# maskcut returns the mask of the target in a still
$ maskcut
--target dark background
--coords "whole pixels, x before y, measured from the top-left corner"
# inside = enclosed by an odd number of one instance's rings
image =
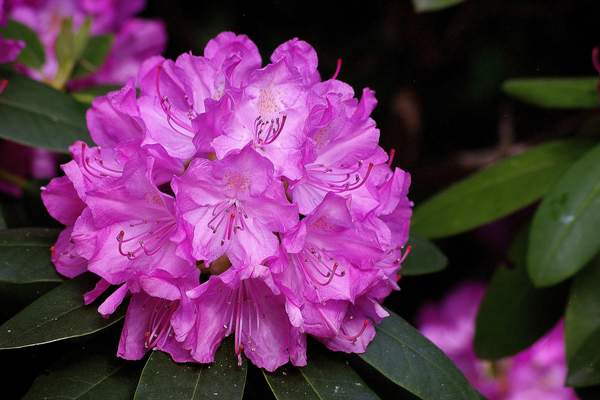
[[[173,59],[187,50],[199,56],[208,40],[225,30],[246,34],[256,43],[266,64],[272,51],[280,44],[294,37],[307,41],[316,49],[322,78],[327,79],[334,74],[338,57],[343,61],[338,78],[352,85],[359,96],[364,86],[375,90],[379,103],[372,115],[381,131],[380,145],[387,151],[395,149],[394,165],[412,174],[410,197],[417,207],[422,201],[458,180],[506,156],[554,138],[573,136],[595,112],[545,110],[523,104],[504,95],[501,90],[502,81],[512,78],[588,76],[597,74],[591,62],[591,50],[600,44],[600,2],[583,0],[469,0],[446,10],[416,14],[409,0],[347,1],[199,1],[195,2],[150,0],[144,16],[162,18],[168,26],[169,44],[166,56]],[[393,294],[386,303],[410,321],[422,301],[438,298],[458,282],[467,279],[488,279],[500,262],[505,262],[505,251],[513,236],[532,213],[532,207],[482,229],[436,242],[449,258],[449,267],[441,273],[419,277],[406,277],[401,282],[402,292]]]

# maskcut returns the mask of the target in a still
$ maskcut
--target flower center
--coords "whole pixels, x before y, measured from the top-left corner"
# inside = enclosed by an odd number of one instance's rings
[[[176,227],[176,221],[171,217],[149,220],[143,220],[135,222],[131,222],[129,231],[134,235],[130,237],[125,238],[125,231],[121,230],[116,239],[119,243],[118,247],[120,254],[132,260],[142,251],[149,256],[157,253],[164,245],[167,242],[170,235]],[[132,241],[136,246],[128,250],[123,247],[130,244]]]
[[[207,227],[212,230],[215,235],[223,224],[223,235],[221,241],[221,247],[225,244],[226,240],[231,240],[232,234],[236,234],[238,230],[244,231],[246,226],[244,220],[249,218],[244,210],[242,204],[233,199],[228,202],[223,202],[214,206],[212,214],[213,218],[207,223]]]

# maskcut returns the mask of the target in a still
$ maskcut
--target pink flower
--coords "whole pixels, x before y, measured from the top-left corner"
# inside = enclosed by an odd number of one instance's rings
[[[486,287],[480,283],[473,282],[461,285],[445,297],[439,305],[426,304],[417,315],[416,325],[421,332],[448,355],[465,375],[472,385],[490,400],[528,400],[539,399],[578,400],[574,390],[563,386],[567,371],[565,359],[563,322],[562,320],[549,332],[530,347],[513,356],[497,361],[495,376],[489,362],[477,359],[473,345],[476,315]]]

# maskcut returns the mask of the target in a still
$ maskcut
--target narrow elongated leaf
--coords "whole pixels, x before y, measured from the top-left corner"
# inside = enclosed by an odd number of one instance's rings
[[[445,8],[450,7],[463,2],[465,0],[412,0],[413,5],[415,9],[415,11],[420,12],[437,11]]]
[[[582,157],[566,172],[542,201],[533,218],[530,234],[527,261],[528,272],[534,284],[539,287],[553,285],[573,275],[592,259],[600,248],[600,168],[600,146],[596,146]]]
[[[600,259],[596,258],[593,262],[577,274],[574,278],[565,315],[565,336],[567,359],[569,370],[567,381],[569,385],[584,386],[600,382],[600,354],[597,348],[590,347],[600,340],[600,290]],[[597,357],[594,361],[593,357]]]
[[[77,140],[81,140],[92,143],[86,124],[85,116],[86,106],[78,102],[70,96],[41,83],[12,72],[0,70],[0,79],[7,79],[8,84],[0,96],[0,137],[19,143],[58,152],[68,153],[68,147]]]
[[[591,146],[590,142],[575,140],[551,142],[534,148],[524,153],[506,159],[497,164],[475,174],[456,184],[432,198],[415,209],[411,222],[411,229],[428,238],[438,238],[461,233],[508,215],[534,202],[547,193],[560,176]]]
[[[371,390],[351,367],[338,355],[332,353],[328,350],[322,348],[309,354],[307,365],[300,368],[288,364],[272,373],[263,370],[264,375],[276,398],[281,400],[308,399],[336,399],[340,398],[359,399],[380,399],[377,395]]]
[[[510,270],[501,266],[497,270],[489,285],[477,317],[474,343],[476,352],[480,358],[489,359],[497,359],[516,354],[530,346],[554,326],[562,315],[567,295],[567,286],[560,285],[549,288],[536,289],[529,279],[525,265],[521,263],[515,270]]]
[[[411,232],[407,245],[412,247],[410,252],[402,263],[402,268],[399,272],[401,276],[418,275],[436,272],[444,269],[447,265],[447,259],[443,253],[431,242],[416,233]]]
[[[0,230],[0,281],[14,283],[51,282],[61,282],[65,279],[59,275],[50,259],[50,247],[54,245],[61,230],[44,228],[24,228],[22,229]]]
[[[234,346],[230,339],[225,339],[217,350],[214,362],[209,364],[183,363],[175,363],[169,354],[158,351],[153,352],[142,373],[135,395],[134,400],[151,399],[165,399],[170,398],[181,399],[203,399],[208,398],[231,399],[241,399],[243,395],[247,372],[247,362],[244,358],[242,365],[238,367],[238,360],[233,351]]]
[[[109,319],[103,318],[97,311],[98,301],[88,306],[84,305],[83,294],[95,287],[98,277],[90,273],[85,273],[77,277],[67,281],[38,299],[0,327],[0,349],[6,349],[27,347],[90,334],[105,328],[120,320],[125,314],[126,304],[122,304]]]
[[[480,395],[468,382],[462,373],[447,356],[414,328],[400,317],[389,310],[390,315],[376,326],[376,335],[364,354],[358,354],[361,358],[393,382],[425,400],[454,399],[481,399]]]
[[[593,77],[567,78],[545,78],[523,79],[516,79],[505,81],[502,88],[504,92],[523,101],[537,106],[549,108],[595,108],[599,106],[597,85],[598,81],[598,76]]]
[[[562,315],[568,292],[568,285],[564,284],[548,288],[535,288],[528,276],[526,268],[526,259],[529,225],[520,231],[510,247],[508,254],[517,267],[513,271],[501,266],[497,269],[488,287],[477,318],[474,343],[476,352],[480,358],[489,359],[497,359],[515,354],[528,347],[540,338],[553,327]]]
[[[0,33],[4,39],[13,39],[22,41],[26,44],[16,60],[25,65],[35,69],[40,69],[45,62],[45,55],[43,47],[36,33],[25,25],[10,19],[8,24],[0,29]]]
[[[89,349],[89,346],[79,348],[66,356],[57,363],[49,368],[47,375],[40,375],[24,398],[24,400],[53,399],[87,400],[124,399],[129,399],[133,398],[143,365],[141,361],[124,360],[115,356],[116,342],[109,346],[101,346],[97,349]]]

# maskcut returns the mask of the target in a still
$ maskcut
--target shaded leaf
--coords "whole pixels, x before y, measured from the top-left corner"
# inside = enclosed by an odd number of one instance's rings
[[[61,229],[35,228],[23,228],[19,229],[0,230],[0,281],[13,283],[52,282],[61,282],[65,279],[59,275],[50,259],[50,247],[54,245]]]
[[[600,290],[600,259],[596,259],[574,277],[565,316],[565,340],[567,359],[569,370],[567,381],[569,385],[580,386],[585,386],[600,382],[600,355],[598,351],[599,347],[591,348],[600,341]]]
[[[415,209],[411,222],[411,229],[428,238],[438,238],[461,233],[508,215],[534,202],[547,193],[560,176],[589,148],[591,142],[578,140],[566,140],[550,142],[532,149],[526,152],[506,159],[461,181],[430,199]]]
[[[401,276],[406,276],[424,274],[435,272],[442,270],[447,266],[448,261],[444,254],[431,242],[416,233],[412,232],[411,231],[407,246],[413,246],[410,252],[402,263],[402,268],[399,272]]]
[[[0,95],[0,137],[6,139],[29,146],[38,147],[57,152],[68,153],[68,147],[78,140],[92,143],[85,120],[86,106],[78,102],[70,96],[41,83],[12,72],[0,70],[0,78],[8,79],[8,85]]]
[[[413,7],[415,8],[415,11],[420,12],[436,11],[456,5],[463,2],[465,0],[412,0]]]
[[[90,334],[110,326],[125,316],[126,304],[122,304],[109,318],[105,319],[97,312],[98,301],[88,306],[84,305],[83,294],[93,289],[99,278],[91,273],[86,273],[67,281],[38,299],[0,327],[0,349],[18,348],[37,345]]]
[[[391,311],[387,310],[391,315],[376,326],[376,335],[364,354],[358,354],[361,358],[393,382],[425,400],[454,399],[481,399],[481,395],[470,385],[462,373],[444,353],[409,324]]]
[[[504,92],[523,101],[537,106],[549,108],[595,108],[599,106],[598,101],[598,88],[597,90],[598,76],[593,77],[569,78],[544,78],[522,79],[514,79],[505,81],[502,87]]]
[[[13,39],[25,42],[25,46],[17,58],[17,61],[29,67],[40,70],[45,62],[45,55],[43,46],[39,38],[35,32],[25,25],[13,20],[9,20],[9,23],[5,26],[0,28],[0,34],[5,39]]]
[[[534,284],[539,287],[553,285],[573,275],[592,259],[600,248],[600,168],[600,146],[596,146],[577,161],[560,179],[542,201],[534,215],[530,232],[527,260],[528,272]]]
[[[247,368],[247,362],[244,357],[242,365],[238,367],[238,360],[233,350],[234,346],[230,338],[223,341],[217,350],[214,362],[209,364],[185,363],[175,363],[169,354],[159,351],[154,351],[145,366],[136,391],[134,399],[138,400],[147,399],[164,399],[169,398],[182,399],[202,399],[206,398],[241,399],[243,395],[246,380]]]
[[[477,316],[474,344],[477,355],[484,359],[497,359],[513,355],[527,348],[539,339],[555,325],[562,315],[568,292],[568,285],[562,285],[538,289],[534,287],[528,276],[525,264],[525,257],[528,229],[524,229],[516,238],[511,249],[518,247],[518,255],[513,254],[513,259],[516,263],[516,269],[510,270],[501,266],[496,271],[488,287]]]
[[[362,399],[380,399],[377,395],[371,390],[351,367],[343,360],[341,356],[321,347],[317,351],[313,347],[308,359],[307,365],[301,368],[295,367],[289,363],[272,373],[263,370],[264,375],[276,398],[284,400],[303,399],[335,399],[339,398]]]
[[[40,375],[35,381],[29,392],[25,395],[24,400],[45,399],[101,400],[108,399],[131,399],[134,395],[143,363],[139,361],[124,360],[115,356],[115,349],[116,343],[112,343],[111,347],[106,346],[90,349],[89,346],[80,348],[74,351],[49,368],[47,375]]]
[[[117,91],[121,89],[121,86],[114,86],[109,85],[105,86],[95,86],[81,90],[76,92],[72,92],[71,95],[79,101],[83,103],[91,104],[94,99],[100,96],[103,96],[107,94],[112,91]]]
[[[114,36],[110,35],[102,35],[98,36],[94,36],[90,37],[86,47],[74,68],[70,78],[79,78],[94,73],[104,62],[109,52],[113,42]]]

